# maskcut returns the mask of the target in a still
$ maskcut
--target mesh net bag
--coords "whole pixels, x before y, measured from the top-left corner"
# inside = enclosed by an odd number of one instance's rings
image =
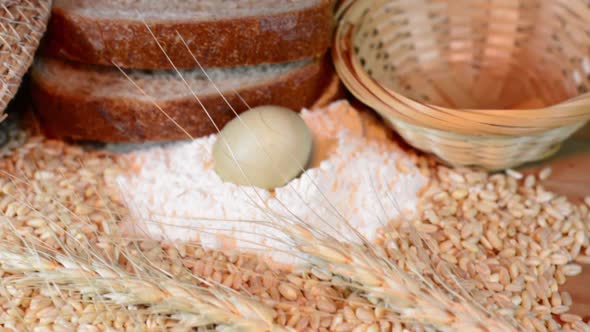
[[[2,66],[0,76],[0,115],[2,119],[6,116],[3,113],[7,105],[16,93],[21,83],[22,78],[33,61],[34,55],[45,30],[50,13],[51,5],[51,0],[0,0],[0,62]]]

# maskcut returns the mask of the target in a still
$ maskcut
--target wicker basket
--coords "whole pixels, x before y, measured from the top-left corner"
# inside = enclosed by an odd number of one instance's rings
[[[590,17],[589,1],[572,0],[349,0],[341,4],[333,54],[337,72],[348,89],[363,102],[377,111],[405,139],[417,148],[434,154],[453,165],[482,167],[489,170],[504,169],[547,157],[557,151],[561,143],[590,119]]]
[[[32,63],[35,52],[46,28],[51,8],[51,0],[0,0],[0,63],[2,66],[0,72],[0,118],[4,118],[2,115],[7,105],[16,93],[21,82],[22,78]]]

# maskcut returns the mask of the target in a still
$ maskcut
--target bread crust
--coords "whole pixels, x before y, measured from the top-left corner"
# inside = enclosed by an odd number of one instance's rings
[[[76,89],[63,89],[33,72],[31,90],[34,110],[39,120],[40,125],[47,137],[85,141],[118,142],[168,141],[190,138],[180,128],[149,101],[122,97],[102,97],[76,92]],[[237,91],[250,107],[268,104],[280,105],[296,110],[311,106],[323,91],[333,73],[330,61],[324,58],[294,69],[282,75],[275,80],[242,88]],[[196,100],[191,96],[156,102],[179,126],[180,126],[194,138],[216,133],[216,129]],[[200,96],[201,101],[217,125],[221,128],[235,116],[218,94]],[[248,108],[236,94],[227,94],[226,98],[239,114]]]
[[[192,52],[204,67],[219,67],[287,62],[323,54],[330,45],[333,21],[333,0],[321,0],[317,5],[287,12],[245,17],[239,17],[202,21],[173,21],[145,20],[175,65],[180,68],[193,68],[197,66],[193,58],[177,35],[177,31],[187,42]],[[43,54],[88,64],[111,65],[115,63],[124,68],[147,69],[170,69],[171,65],[142,21],[115,18],[107,19],[82,15],[54,6],[42,48]]]

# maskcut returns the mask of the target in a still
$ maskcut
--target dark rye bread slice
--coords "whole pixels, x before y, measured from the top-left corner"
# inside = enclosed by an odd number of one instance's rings
[[[180,39],[179,34],[186,41],[196,58],[204,67],[224,67],[293,61],[324,54],[331,41],[334,0],[165,0],[56,0],[53,9],[43,47],[44,54],[88,64],[110,65],[114,62],[125,68],[148,69],[168,69],[172,67],[146,27],[144,21],[151,29],[178,68],[197,68],[193,58]]]
[[[80,64],[48,58],[37,59],[33,66],[31,90],[34,108],[42,128],[47,136],[77,140],[109,142],[136,142],[187,139],[187,135],[177,124],[194,137],[216,133],[215,128],[190,91],[174,71],[162,70],[156,71],[128,70],[127,74],[148,96],[144,94],[116,68]],[[258,105],[271,104],[281,105],[296,110],[313,105],[332,76],[331,63],[326,59],[310,59],[275,65],[261,65],[248,67],[207,69],[207,72],[235,110],[239,112]],[[183,76],[204,105],[213,119],[220,128],[235,115],[200,70],[181,70]],[[157,108],[151,101],[155,101],[170,118]]]

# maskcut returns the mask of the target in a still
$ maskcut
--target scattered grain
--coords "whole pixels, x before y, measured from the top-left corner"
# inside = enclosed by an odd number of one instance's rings
[[[135,260],[147,255],[151,265],[180,279],[189,280],[193,274],[208,281],[214,280],[249,294],[274,308],[274,323],[312,330],[402,331],[407,326],[395,321],[385,307],[371,297],[349,296],[347,280],[325,266],[314,267],[306,273],[286,274],[259,263],[255,257],[238,254],[225,255],[186,245],[180,246],[156,242],[124,240],[113,225],[121,221],[126,211],[121,199],[112,190],[111,182],[125,167],[123,161],[108,154],[82,152],[57,141],[31,140],[19,153],[3,160],[3,170],[22,170],[18,177],[28,176],[28,182],[15,181],[7,176],[0,177],[0,208],[18,227],[20,235],[43,240],[48,249],[59,251],[64,240],[70,249],[83,250],[73,239],[97,243],[96,252],[111,262],[122,260],[124,269],[140,268],[123,259],[122,247],[140,245],[133,253]],[[586,331],[588,327],[580,317],[567,313],[573,302],[569,294],[558,289],[568,276],[580,274],[582,263],[590,263],[587,231],[588,211],[544,190],[532,174],[526,177],[512,170],[492,175],[463,169],[451,170],[442,166],[433,166],[432,196],[425,196],[421,210],[425,215],[417,229],[439,254],[428,252],[438,272],[449,266],[457,270],[469,291],[484,307],[500,314],[517,317],[524,327],[552,329],[558,323],[550,317],[555,314],[573,330]],[[9,301],[0,298],[0,320],[16,330],[25,330],[17,317],[63,330],[92,331],[99,320],[105,329],[119,330],[130,327],[132,321],[145,330],[159,330],[174,323],[169,319],[130,307],[123,310],[114,306],[99,306],[73,294],[62,305],[49,290],[4,291],[0,285],[0,295],[6,294],[15,308],[7,308]],[[389,257],[405,270],[409,268],[406,258],[421,267],[416,248],[401,231],[394,241],[398,255]],[[21,241],[8,233],[6,227],[0,227],[0,236],[7,241]],[[543,169],[537,179],[544,180],[550,176],[550,169]],[[145,292],[145,298],[158,299],[158,294]],[[372,283],[377,277],[373,275],[365,280]],[[88,168],[80,170],[81,161]],[[77,235],[67,240],[65,234]],[[584,201],[590,207],[590,196]],[[126,243],[112,243],[116,239]]]
[[[551,176],[552,172],[552,168],[550,167],[544,167],[539,173],[539,179],[543,181],[548,179]]]
[[[510,169],[507,169],[506,172],[506,174],[515,179],[519,180],[523,178],[523,174],[514,170]]]
[[[298,297],[298,292],[296,288],[286,283],[281,283],[279,286],[279,290],[280,294],[286,298],[288,300],[293,301],[297,299]]]

